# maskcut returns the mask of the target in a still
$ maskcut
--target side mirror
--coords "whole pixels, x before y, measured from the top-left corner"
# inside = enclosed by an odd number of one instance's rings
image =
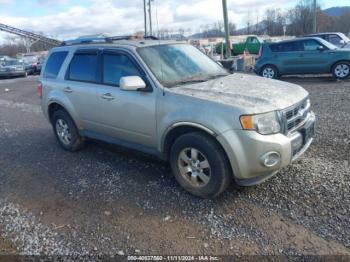
[[[340,42],[338,42],[342,45],[345,45],[346,44],[345,40],[340,40]]]
[[[324,46],[318,46],[317,49],[319,51],[324,51],[325,50]]]
[[[148,91],[148,87],[147,89],[146,84],[139,76],[128,76],[126,77],[122,77],[120,80],[120,89],[126,91]]]

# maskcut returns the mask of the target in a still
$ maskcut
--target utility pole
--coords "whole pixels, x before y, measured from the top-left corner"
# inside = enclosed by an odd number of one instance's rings
[[[146,0],[143,0],[144,4],[144,35],[147,36],[147,13]]]
[[[317,5],[316,1],[318,0],[314,0],[313,3],[313,33],[317,33]]]
[[[226,50],[226,58],[229,58],[231,55],[231,51],[229,35],[230,31],[229,33],[228,13],[227,8],[227,0],[222,0],[223,9],[224,23],[225,32]]]
[[[149,33],[152,37],[153,34],[152,23],[152,3],[150,3],[154,0],[148,0],[149,10],[148,8],[149,14]]]

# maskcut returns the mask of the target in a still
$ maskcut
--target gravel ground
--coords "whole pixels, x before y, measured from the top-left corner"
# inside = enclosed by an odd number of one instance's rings
[[[214,200],[201,200],[186,193],[176,184],[167,164],[142,154],[91,140],[86,149],[73,154],[61,150],[55,140],[50,127],[40,112],[39,100],[36,96],[36,78],[4,80],[0,82],[0,233],[5,240],[12,243],[20,254],[200,254],[250,254],[282,254],[287,255],[304,254],[350,254],[350,223],[349,219],[350,201],[349,189],[350,181],[349,157],[350,151],[350,82],[337,82],[327,78],[300,78],[290,77],[283,80],[300,84],[309,91],[317,118],[316,139],[310,149],[302,158],[283,170],[275,177],[260,186],[244,188],[233,185],[221,196]]]

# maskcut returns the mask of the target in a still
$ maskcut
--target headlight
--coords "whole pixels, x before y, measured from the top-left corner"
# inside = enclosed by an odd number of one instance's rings
[[[271,112],[269,113],[260,114],[254,115],[244,115],[240,117],[240,121],[243,128],[243,129],[248,130],[254,130],[261,134],[266,135],[279,133],[281,130],[281,128],[278,117],[276,112]]]

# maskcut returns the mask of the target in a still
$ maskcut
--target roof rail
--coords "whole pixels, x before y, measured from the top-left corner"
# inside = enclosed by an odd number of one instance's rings
[[[131,40],[138,39],[137,37],[133,36],[114,36],[112,37],[93,37],[89,38],[85,37],[79,38],[72,40],[68,40],[61,43],[61,46],[77,45],[84,44],[103,43],[111,43],[115,41],[126,40]],[[158,40],[158,38],[154,36],[146,36],[142,38],[144,39],[154,40]]]

